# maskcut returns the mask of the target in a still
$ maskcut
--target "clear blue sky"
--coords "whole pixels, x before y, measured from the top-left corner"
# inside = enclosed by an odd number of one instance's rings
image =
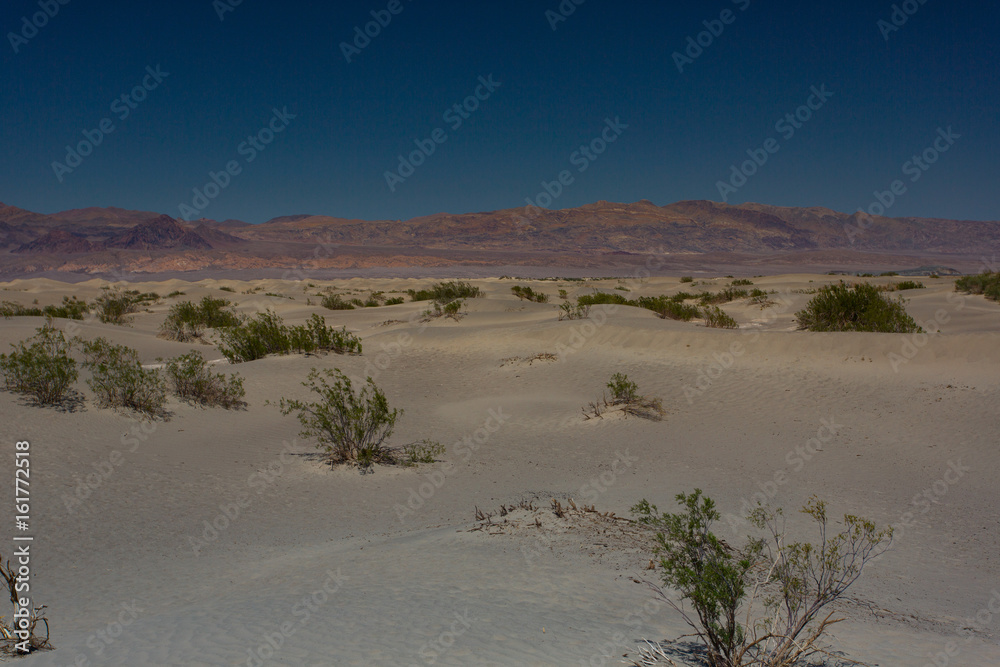
[[[261,222],[277,215],[312,213],[371,219],[403,219],[431,213],[482,211],[523,205],[567,169],[573,179],[549,205],[561,209],[599,200],[672,202],[687,199],[722,199],[717,183],[772,137],[778,150],[727,199],[855,211],[898,179],[906,185],[887,215],[996,220],[1000,145],[1000,8],[971,0],[908,0],[913,15],[886,39],[877,22],[892,19],[892,1],[783,3],[748,0],[678,3],[587,0],[551,29],[560,0],[487,2],[398,1],[397,14],[388,14],[389,0],[337,3],[244,1],[219,17],[224,0],[159,3],[40,0],[59,11],[35,31],[23,24],[41,10],[38,0],[7,0],[0,11],[3,94],[0,201],[43,213],[88,206],[116,206],[181,215],[179,206],[232,160],[238,172],[202,210],[205,217]],[[384,175],[439,128],[433,153],[392,191]],[[834,93],[789,137],[775,123],[809,101],[812,86]],[[372,10],[392,20],[347,62],[341,45],[372,20]],[[679,73],[674,55],[705,29],[704,20],[722,33]],[[938,127],[957,133],[934,164],[904,172],[906,162],[934,145]],[[66,146],[85,142],[84,129],[102,140],[71,172],[54,173],[53,162],[66,163]],[[595,160],[572,153],[601,136],[608,118],[627,125]],[[274,122],[281,130],[262,152],[240,144],[269,125],[275,107],[296,116]],[[475,108],[458,128],[450,108],[476,93],[480,78],[491,76],[501,86],[468,103]],[[126,102],[114,101],[145,82],[151,89]],[[159,81],[147,75],[147,66],[170,74]],[[103,118],[115,126],[108,135],[98,131]],[[730,24],[713,22],[728,8]]]

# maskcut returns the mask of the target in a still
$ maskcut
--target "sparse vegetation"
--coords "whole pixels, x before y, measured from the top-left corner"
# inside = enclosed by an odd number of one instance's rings
[[[348,301],[344,300],[343,296],[339,294],[333,293],[322,296],[321,305],[325,308],[332,310],[352,310],[356,307]]]
[[[86,360],[83,365],[93,373],[87,383],[97,396],[99,404],[103,407],[131,409],[152,417],[163,416],[166,397],[165,382],[157,369],[144,369],[135,350],[122,345],[113,344],[102,337],[82,343],[82,347]]]
[[[472,286],[469,282],[460,281],[437,283],[427,290],[417,290],[409,289],[407,292],[412,301],[419,301],[432,300],[442,304],[448,303],[460,299],[481,297],[482,293],[479,287]]]
[[[433,304],[433,309],[425,310],[423,314],[424,322],[434,318],[447,317],[459,321],[463,315],[461,310],[465,300],[461,299],[443,303],[436,301]]]
[[[1000,301],[1000,272],[994,272],[988,271],[977,275],[960,277],[956,282],[956,290],[975,295],[982,294],[988,299],[996,301]]]
[[[440,443],[428,440],[423,440],[415,443],[407,444],[402,447],[402,456],[398,458],[400,463],[405,466],[411,466],[423,463],[434,463],[438,457],[445,453],[446,449]]]
[[[619,410],[626,416],[631,415],[655,421],[661,421],[665,412],[660,398],[649,398],[639,394],[637,384],[629,379],[627,375],[620,373],[615,373],[606,385],[607,389],[612,393],[609,401],[606,393],[597,401],[591,403],[583,409],[584,419],[602,418],[610,410]]]
[[[305,325],[286,326],[281,317],[272,311],[268,310],[251,318],[244,319],[236,325],[221,330],[219,350],[232,363],[248,362],[273,354],[332,352],[339,354],[361,354],[362,344],[358,337],[347,331],[346,327],[339,330],[326,326],[324,317],[314,313]]]
[[[670,297],[663,296],[655,297],[641,297],[628,305],[635,305],[653,311],[662,319],[689,321],[699,316],[699,309],[693,305],[683,304],[683,293],[680,300],[677,295]]]
[[[577,298],[578,305],[588,306],[612,304],[617,305],[630,305],[629,300],[624,296],[620,294],[598,292],[586,295],[582,295]]]
[[[243,380],[240,376],[235,374],[228,378],[223,374],[213,374],[201,353],[196,350],[187,354],[177,357],[166,362],[166,373],[172,392],[178,397],[189,402],[211,407],[221,407],[227,409],[235,409],[245,406]]]
[[[205,328],[214,328],[218,329],[234,326],[239,323],[239,317],[235,312],[226,309],[230,306],[230,301],[205,296],[198,305],[188,301],[175,304],[171,307],[165,322],[161,326],[160,335],[165,338],[182,342],[186,342],[202,337]]]
[[[567,301],[561,304],[558,308],[558,320],[577,320],[587,318],[589,315],[590,306],[586,304],[580,304],[574,305]]]
[[[753,281],[749,279],[736,279],[731,282],[731,286],[748,286],[755,285]]]
[[[0,372],[4,376],[5,390],[30,396],[38,405],[57,405],[63,402],[68,395],[70,386],[79,377],[76,363],[70,355],[73,341],[67,340],[63,332],[54,328],[49,322],[36,330],[36,335],[29,339],[11,345],[15,348],[11,353],[0,355]]]
[[[526,300],[539,303],[548,303],[549,299],[549,295],[542,293],[533,291],[531,287],[516,285],[511,287],[511,292],[521,300]]]
[[[132,319],[132,315],[138,311],[140,306],[143,302],[142,296],[137,290],[123,290],[117,287],[105,287],[102,294],[95,301],[95,306],[99,320],[103,323],[107,323],[119,325],[129,325]]]
[[[888,285],[886,291],[900,291],[916,289],[924,289],[925,287],[922,283],[917,281],[908,280]]]
[[[738,329],[739,326],[735,319],[717,306],[706,306],[703,311],[703,315],[706,327],[713,328]]]
[[[84,300],[78,300],[75,296],[71,297],[64,296],[60,306],[46,306],[42,308],[32,307],[27,307],[17,303],[6,301],[0,303],[0,315],[5,319],[12,317],[34,316],[38,317],[43,316],[68,319],[82,320],[84,315],[92,309]],[[36,298],[34,304],[39,303]]]
[[[220,291],[231,292],[229,293],[234,293],[237,291],[233,288],[228,286],[222,286],[218,288]]]
[[[349,378],[338,369],[319,370],[314,368],[302,384],[319,397],[317,402],[281,399],[280,410],[285,415],[295,412],[303,428],[301,437],[318,439],[317,447],[326,451],[330,463],[354,463],[365,469],[376,463],[396,463],[392,449],[383,444],[393,431],[401,410],[390,409],[385,395],[369,376],[365,386],[356,392]]]
[[[683,283],[692,283],[694,279],[693,278],[692,276],[684,276],[680,278],[680,282]]]
[[[736,550],[712,533],[713,524],[722,518],[713,501],[696,488],[692,494],[677,494],[676,499],[683,509],[679,514],[661,513],[645,499],[631,508],[638,521],[656,530],[656,547],[662,587],[647,581],[658,597],[680,615],[705,647],[707,662],[713,667],[790,667],[825,651],[818,643],[830,626],[840,621],[830,612],[823,615],[827,606],[841,598],[860,576],[866,566],[891,546],[892,528],[878,529],[872,521],[853,515],[844,515],[842,532],[829,536],[826,504],[813,496],[800,511],[814,521],[819,535],[819,543],[787,541],[782,510],[759,505],[747,518],[764,536],[752,539]],[[663,588],[677,591],[691,610],[674,601]],[[645,652],[647,657],[655,657],[655,650]]]
[[[842,281],[837,284],[825,286],[810,300],[805,309],[796,314],[799,328],[814,331],[860,331],[894,333],[913,333],[921,330],[905,310],[903,297],[893,300],[874,285],[867,283],[848,285]]]

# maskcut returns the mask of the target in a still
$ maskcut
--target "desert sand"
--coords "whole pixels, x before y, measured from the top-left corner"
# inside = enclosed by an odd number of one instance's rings
[[[419,322],[420,303],[334,312],[305,302],[327,286],[362,293],[428,287],[434,280],[376,279],[300,282],[271,280],[134,283],[141,291],[185,292],[138,314],[131,327],[55,320],[83,339],[101,336],[138,348],[145,364],[196,349],[246,380],[247,410],[199,409],[171,398],[169,420],[149,423],[96,405],[82,373],[76,388],[89,400],[75,412],[33,407],[17,395],[0,392],[1,498],[13,497],[13,442],[31,442],[34,597],[48,608],[55,650],[23,658],[23,665],[616,665],[643,640],[672,640],[688,630],[638,579],[657,579],[646,544],[620,522],[580,511],[560,520],[549,510],[552,498],[623,517],[643,497],[672,512],[675,494],[701,487],[731,519],[754,494],[793,511],[814,494],[828,501],[833,517],[853,512],[898,527],[893,548],[870,566],[839,610],[846,620],[834,627],[829,643],[851,660],[882,666],[931,664],[946,649],[948,665],[1000,665],[1000,531],[997,434],[1000,423],[1000,304],[954,293],[954,279],[921,278],[928,288],[906,292],[908,311],[931,335],[796,332],[794,314],[811,298],[802,292],[837,278],[801,274],[754,278],[757,287],[778,290],[779,304],[765,310],[742,302],[724,306],[742,325],[737,331],[661,319],[639,308],[595,306],[586,321],[557,321],[556,290],[566,288],[571,296],[625,285],[631,297],[689,290],[675,278],[591,282],[476,280],[486,297],[468,300],[465,318]],[[313,442],[298,438],[299,423],[266,402],[308,394],[300,384],[311,368],[340,368],[351,377],[371,375],[402,415],[390,444],[428,438],[447,445],[440,462],[412,468],[376,467],[372,474],[323,465]],[[232,299],[245,314],[269,307],[294,324],[317,312],[363,337],[362,356],[284,356],[230,366],[214,346],[169,342],[155,336],[171,304],[207,295]],[[614,372],[626,372],[646,395],[661,397],[667,414],[660,423],[638,419],[584,420],[581,408],[598,397]],[[49,305],[69,294],[92,301],[104,282],[68,284],[36,278],[0,284],[0,300]],[[0,351],[33,334],[41,318],[0,320]],[[515,283],[552,295],[550,304],[522,302],[509,293]],[[726,540],[739,541],[749,528],[733,519],[717,527]],[[815,537],[795,511],[788,524],[795,537]],[[92,489],[80,486],[111,460],[118,462]],[[12,520],[3,520],[3,555],[11,555]],[[726,285],[727,279],[698,277],[700,288]],[[477,509],[494,514],[487,526],[475,519]],[[545,352],[558,359],[526,361]]]

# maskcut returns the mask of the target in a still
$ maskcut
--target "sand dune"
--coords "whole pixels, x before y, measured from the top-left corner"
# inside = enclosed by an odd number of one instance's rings
[[[728,332],[667,320],[633,307],[593,307],[589,320],[556,321],[557,288],[576,294],[614,290],[620,281],[520,282],[552,295],[552,304],[523,303],[509,293],[512,280],[475,280],[487,296],[469,301],[464,319],[418,322],[422,304],[326,312],[314,294],[330,285],[358,294],[426,287],[434,280],[363,279],[298,283],[275,280],[135,283],[140,291],[185,292],[137,315],[132,327],[56,321],[81,338],[105,337],[137,348],[145,364],[197,348],[214,361],[223,357],[212,345],[182,344],[155,337],[171,302],[210,295],[230,299],[246,314],[270,307],[294,324],[317,312],[363,337],[364,356],[274,357],[219,369],[245,377],[247,411],[206,410],[171,400],[169,420],[147,424],[88,402],[76,413],[36,408],[11,393],[0,393],[2,441],[32,442],[35,600],[48,605],[56,651],[31,655],[25,665],[612,665],[641,641],[675,638],[686,628],[632,579],[648,577],[646,551],[614,531],[555,521],[549,500],[573,498],[622,517],[641,497],[671,509],[674,494],[701,486],[729,516],[757,492],[792,510],[814,493],[829,501],[833,514],[856,513],[897,526],[913,513],[893,547],[859,582],[832,637],[848,658],[878,665],[922,665],[956,641],[951,665],[1000,664],[1000,614],[987,611],[1000,605],[1000,539],[997,490],[1000,365],[1000,304],[953,293],[953,280],[922,278],[928,289],[905,292],[908,310],[932,335],[824,334],[795,331],[794,314],[830,276],[797,274],[754,279],[757,287],[777,290],[778,305],[765,309],[743,303],[725,305],[742,327]],[[404,413],[391,440],[399,444],[427,437],[447,445],[443,462],[407,469],[380,467],[371,475],[321,465],[313,443],[298,438],[298,423],[264,402],[307,394],[300,383],[312,367],[339,368],[352,377],[370,375]],[[627,372],[645,394],[662,397],[666,420],[583,420],[581,410],[616,372]],[[20,281],[0,284],[0,300],[56,305],[64,295],[95,299],[103,282]],[[672,278],[622,282],[630,297],[725,286],[725,278],[692,288]],[[520,511],[497,530],[476,530],[475,512],[533,499],[537,512]],[[65,499],[115,451],[123,461],[70,512]],[[0,351],[32,334],[41,318],[0,320]],[[738,540],[745,526],[719,526],[726,539]],[[3,476],[0,493],[10,498],[12,474]],[[794,516],[789,527],[797,536],[806,524]],[[525,360],[549,352],[558,360]],[[805,448],[822,433],[821,449]]]

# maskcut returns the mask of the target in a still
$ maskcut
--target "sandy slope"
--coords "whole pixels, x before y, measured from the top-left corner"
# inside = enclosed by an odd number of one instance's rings
[[[509,294],[510,281],[480,280],[488,298],[471,301],[462,321],[412,322],[418,303],[337,313],[306,305],[302,284],[276,281],[137,284],[137,289],[185,293],[140,313],[131,329],[85,321],[72,331],[86,338],[101,335],[137,347],[147,363],[197,347],[216,360],[214,347],[170,343],[154,336],[170,303],[209,294],[234,299],[246,313],[270,306],[293,323],[316,311],[364,336],[363,357],[280,357],[228,368],[246,377],[247,411],[206,410],[171,401],[172,419],[147,426],[89,402],[74,414],[32,407],[13,395],[0,392],[0,430],[5,448],[0,496],[10,498],[14,440],[32,441],[36,600],[48,605],[57,651],[29,657],[30,665],[257,665],[249,657],[270,639],[282,647],[265,665],[613,665],[642,638],[672,639],[685,628],[632,579],[656,575],[641,568],[649,558],[612,525],[559,522],[548,509],[550,498],[573,498],[623,516],[643,496],[667,510],[675,493],[701,487],[735,518],[742,501],[761,491],[791,510],[814,493],[828,500],[835,515],[854,511],[899,526],[897,545],[858,583],[844,623],[835,627],[836,646],[854,659],[882,665],[922,665],[956,641],[950,665],[1000,664],[1000,614],[985,611],[1000,583],[1000,522],[996,510],[1000,306],[976,297],[955,298],[950,280],[924,279],[929,289],[906,293],[909,310],[933,337],[794,332],[794,314],[810,297],[796,292],[769,310],[738,303],[724,307],[744,325],[740,331],[716,331],[630,308],[594,309],[590,321],[557,322],[552,304],[521,303]],[[320,466],[311,443],[296,439],[297,423],[264,401],[306,394],[299,382],[315,367],[338,367],[351,376],[373,375],[393,405],[404,408],[393,442],[435,439],[449,446],[443,462],[411,470],[380,468],[371,476]],[[666,421],[582,420],[581,407],[598,397],[610,374],[620,371],[635,379],[644,393],[663,397]],[[43,280],[5,284],[0,299],[55,304],[68,292],[90,300],[100,292],[96,280],[71,286]],[[71,513],[64,499],[116,450],[123,460]],[[474,513],[534,498],[537,511],[515,511],[507,525],[478,531]],[[757,279],[757,286],[787,292],[834,280],[825,276],[792,275]],[[336,286],[361,292],[422,287],[433,281],[337,280]],[[40,319],[0,320],[0,348],[31,335]],[[672,278],[626,282],[631,296],[691,289]],[[560,286],[573,295],[619,284],[532,282],[553,297]],[[254,285],[295,299],[239,294]],[[509,361],[545,352],[558,354],[558,361]],[[746,529],[735,521],[719,530],[736,540]],[[806,526],[795,516],[789,525],[796,534]]]

